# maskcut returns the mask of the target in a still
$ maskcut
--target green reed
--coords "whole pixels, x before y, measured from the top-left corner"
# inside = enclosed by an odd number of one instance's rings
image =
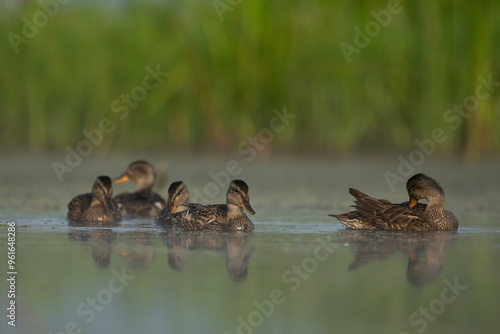
[[[282,133],[276,134],[272,145],[286,149],[349,152],[360,150],[403,150],[415,148],[414,139],[429,138],[434,128],[442,127],[449,139],[438,148],[444,152],[470,154],[490,153],[499,148],[500,106],[498,89],[471,114],[458,129],[451,129],[443,119],[444,111],[474,93],[478,76],[492,75],[495,81],[500,81],[500,20],[500,6],[492,0],[479,3],[462,1],[402,1],[403,10],[392,18],[348,64],[339,46],[342,41],[353,45],[355,25],[363,30],[368,22],[375,20],[369,12],[387,9],[388,2],[277,1],[247,0],[225,13],[222,22],[210,1],[188,1],[163,4],[130,1],[115,7],[93,4],[68,4],[15,53],[7,38],[3,38],[0,56],[2,67],[0,74],[0,145],[4,148],[23,148],[61,151],[83,139],[81,130],[97,128],[102,117],[110,118],[115,126],[114,131],[105,137],[98,150],[129,149],[184,149],[203,148],[236,150],[239,143],[268,125],[274,108],[284,108],[297,116]],[[157,64],[170,75],[121,121],[111,109],[112,102],[142,82],[147,65],[154,68]],[[9,32],[21,33],[23,15],[30,19],[40,8],[36,1],[16,10],[3,10],[0,35],[6,37]]]

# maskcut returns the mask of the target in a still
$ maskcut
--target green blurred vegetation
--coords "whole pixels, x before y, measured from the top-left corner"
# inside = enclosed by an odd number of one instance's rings
[[[430,138],[433,128],[442,127],[450,139],[439,145],[439,152],[475,155],[492,153],[500,147],[500,94],[497,88],[456,131],[442,119],[444,112],[474,93],[478,75],[500,81],[500,6],[497,1],[402,1],[403,11],[392,19],[348,64],[339,46],[342,41],[353,45],[356,25],[363,30],[368,22],[374,20],[369,12],[387,9],[387,1],[274,1],[252,0],[243,2],[219,18],[212,1],[120,2],[116,5],[73,1],[66,5],[25,44],[20,44],[17,55],[7,37],[10,31],[22,36],[23,16],[30,20],[40,9],[38,2],[28,2],[21,7],[2,10],[0,32],[2,37],[0,84],[0,144],[3,149],[19,149],[64,151],[66,145],[74,146],[83,139],[82,130],[97,128],[102,117],[110,118],[116,127],[112,133],[106,134],[98,149],[105,152],[116,149],[214,149],[237,150],[239,143],[269,124],[274,108],[298,115],[271,144],[282,149],[348,152],[374,150],[403,150],[415,148],[414,139]],[[111,109],[111,103],[142,83],[148,65],[153,68],[157,65],[170,75],[122,121]]]

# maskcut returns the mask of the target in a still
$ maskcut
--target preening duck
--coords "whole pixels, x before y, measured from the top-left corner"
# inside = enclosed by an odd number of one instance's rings
[[[373,198],[351,187],[348,192],[355,198],[355,211],[348,212],[344,214],[334,215],[329,215],[336,218],[344,224],[349,229],[403,230],[412,231],[447,230],[456,230],[458,227],[458,221],[454,214],[445,209],[445,198],[444,191],[438,182],[425,174],[420,173],[411,177],[407,182],[406,186],[409,196],[410,201],[399,204],[394,204],[386,200]],[[427,200],[427,205],[417,202],[422,199]]]
[[[107,176],[99,176],[94,183],[91,193],[82,194],[72,199],[68,205],[67,219],[70,221],[91,222],[115,222],[120,221],[122,217],[117,207],[115,202],[111,199],[112,195],[112,184],[111,179]]]

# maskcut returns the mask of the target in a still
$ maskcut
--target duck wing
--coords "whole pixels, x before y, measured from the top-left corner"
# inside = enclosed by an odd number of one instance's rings
[[[227,206],[222,204],[216,205],[205,205],[197,204],[193,205],[191,203],[185,211],[172,215],[176,221],[175,226],[190,230],[219,230],[226,225],[227,210]]]
[[[349,192],[355,199],[355,208],[363,221],[370,226],[376,229],[393,230],[426,230],[431,228],[424,218],[425,205],[421,204],[411,210],[406,202],[399,204],[394,204],[386,200],[373,198],[355,189],[350,188]]]
[[[83,215],[85,211],[89,208],[91,201],[92,196],[91,192],[86,194],[78,195],[72,199],[68,205],[67,219],[71,221],[78,221],[82,220]]]

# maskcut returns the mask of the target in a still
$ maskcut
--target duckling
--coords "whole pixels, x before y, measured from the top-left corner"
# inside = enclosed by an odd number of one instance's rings
[[[243,231],[249,231],[254,229],[253,222],[245,215],[244,210],[253,215],[256,213],[251,206],[249,200],[249,189],[247,184],[241,180],[235,180],[230,183],[226,197],[226,204],[211,205],[189,204],[186,210],[176,213],[169,213],[171,219],[175,222],[174,226],[189,230],[211,230],[234,231],[238,230]]]
[[[168,192],[168,196],[166,208],[164,209],[156,216],[155,221],[156,224],[169,225],[175,224],[171,217],[169,213],[178,213],[187,210],[189,204],[189,193],[187,187],[183,181],[177,181],[172,183],[169,187]]]
[[[96,180],[92,188],[92,193],[82,194],[72,199],[68,205],[68,209],[67,218],[70,222],[74,221],[93,222],[115,222],[123,220],[120,213],[116,207],[116,203],[111,199],[112,195],[112,184],[111,179],[107,176],[99,176]]]
[[[145,161],[135,161],[130,164],[124,174],[112,181],[114,184],[129,181],[133,181],[137,182],[136,190],[132,193],[124,193],[120,194],[115,197],[121,211],[122,215],[128,218],[154,218],[159,212],[165,208],[166,204],[165,200],[158,194],[152,191],[156,178],[156,174],[152,165]]]
[[[350,229],[404,230],[409,231],[450,230],[456,230],[458,227],[458,220],[453,213],[446,211],[444,206],[445,202],[444,190],[437,181],[424,174],[420,173],[411,177],[407,182],[406,187],[409,195],[410,201],[399,204],[394,204],[386,200],[373,198],[351,187],[348,192],[355,198],[355,205],[356,211],[352,211],[344,214],[330,216],[335,217]],[[417,202],[421,199],[427,199],[427,205]]]

